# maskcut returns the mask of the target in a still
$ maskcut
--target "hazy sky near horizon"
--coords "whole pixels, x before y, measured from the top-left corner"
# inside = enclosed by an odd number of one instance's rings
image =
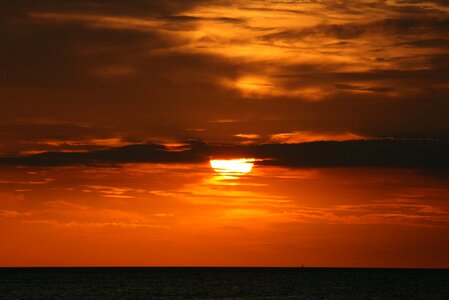
[[[388,169],[294,169],[270,166],[257,166],[247,175],[230,178],[212,172],[207,163],[193,164],[127,164],[115,167],[14,168],[0,172],[0,235],[2,239],[0,250],[0,265],[5,266],[224,266],[293,266],[362,267],[448,267],[449,197],[448,178],[436,179],[410,170]]]
[[[447,152],[449,133],[449,2],[441,0],[286,0],[82,0],[2,1],[0,10],[0,265],[285,265],[449,267],[449,185]],[[256,157],[254,172],[224,180],[210,168],[207,162],[210,157]]]

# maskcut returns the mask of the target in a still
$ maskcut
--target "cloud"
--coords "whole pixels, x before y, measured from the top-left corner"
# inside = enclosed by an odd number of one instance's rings
[[[327,208],[320,208],[300,207],[283,212],[283,215],[289,217],[291,222],[306,223],[319,223],[342,224],[390,224],[410,226],[440,226],[449,223],[449,212],[444,209],[414,201],[409,201],[393,200],[391,201],[380,201],[369,204],[343,205],[337,205]]]
[[[426,1],[418,0],[399,0],[395,1],[398,3],[409,4],[415,4],[422,5],[428,3],[432,3],[437,4],[443,6],[449,6],[449,2],[448,4],[447,0],[424,0]]]
[[[308,38],[336,38],[340,40],[349,40],[369,36],[374,37],[379,36],[383,36],[387,38],[403,39],[407,37],[416,37],[425,33],[430,33],[431,36],[445,37],[445,33],[449,26],[449,21],[446,16],[440,19],[425,15],[423,17],[409,18],[386,19],[363,23],[362,22],[337,24],[320,24],[312,27],[282,31],[274,34],[266,35],[265,38],[269,40],[279,40],[292,39],[294,40]]]
[[[169,151],[165,146],[154,144],[148,144],[144,145],[131,145],[119,148],[86,152],[47,152],[29,156],[6,158],[1,158],[0,162],[8,164],[47,166],[51,166],[81,164],[116,163],[139,162],[194,162],[202,160],[202,153],[197,153],[191,150],[178,152]]]
[[[336,141],[357,140],[364,138],[356,134],[350,133],[327,133],[329,134],[324,133],[302,132],[292,132],[290,133],[281,133],[273,134],[270,139],[271,143],[286,144],[294,144],[307,142],[320,141]]]
[[[441,169],[447,170],[449,166],[449,160],[445,157],[444,153],[448,150],[449,144],[445,141],[393,140],[363,140],[361,141],[333,142],[320,142],[289,145],[281,145],[277,144],[269,145],[263,145],[257,150],[266,157],[272,157],[276,159],[266,161],[267,164],[281,165],[295,167],[375,167],[398,168],[408,168]]]
[[[96,228],[113,227],[128,228],[134,229],[138,228],[165,229],[170,229],[170,227],[165,225],[156,224],[148,222],[131,221],[129,222],[83,222],[76,221],[68,222],[63,222],[52,220],[26,220],[25,223],[38,224],[51,225],[56,227],[67,228]]]
[[[448,115],[449,70],[447,42],[448,12],[444,1],[336,1],[161,1],[88,1],[24,0],[6,3],[2,6],[0,62],[0,92],[3,108],[0,112],[0,154],[9,156],[47,151],[92,151],[106,148],[108,143],[116,141],[115,146],[196,138],[210,142],[240,143],[244,134],[258,135],[261,142],[267,142],[274,134],[298,132],[333,132],[337,135],[349,132],[371,139],[387,137],[428,137],[445,138],[449,136]],[[33,119],[45,120],[48,124],[30,124]],[[215,120],[236,120],[232,124],[213,122]]]
[[[251,157],[263,159],[262,164],[304,168],[327,167],[368,167],[391,168],[410,168],[448,172],[449,168],[449,160],[446,154],[449,150],[449,143],[445,140],[387,140],[326,141],[295,144],[268,144],[244,146],[212,146],[198,142],[192,143],[189,149],[174,152],[162,145],[152,144],[132,145],[119,148],[77,153],[51,152],[27,156],[11,157],[0,157],[0,164],[6,165],[47,166],[84,165],[135,163],[188,163],[207,162],[211,156],[218,157]]]

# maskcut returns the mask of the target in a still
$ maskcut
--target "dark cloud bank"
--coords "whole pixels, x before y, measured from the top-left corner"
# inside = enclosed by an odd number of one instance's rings
[[[338,142],[329,141],[292,144],[268,144],[245,146],[230,145],[224,146],[210,145],[200,142],[190,142],[189,147],[175,151],[162,145],[152,144],[143,144],[86,152],[49,152],[27,156],[5,157],[0,158],[0,165],[29,166],[56,166],[136,163],[187,163],[204,162],[212,158],[253,157],[262,159],[261,164],[285,166],[290,167],[364,167],[407,168],[441,171],[445,173],[449,170],[449,140],[390,140],[365,140]]]

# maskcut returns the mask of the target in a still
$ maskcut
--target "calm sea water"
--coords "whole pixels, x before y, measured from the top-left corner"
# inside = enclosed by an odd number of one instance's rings
[[[449,270],[382,269],[284,268],[0,268],[0,299],[50,299],[54,298],[75,299],[449,299]]]

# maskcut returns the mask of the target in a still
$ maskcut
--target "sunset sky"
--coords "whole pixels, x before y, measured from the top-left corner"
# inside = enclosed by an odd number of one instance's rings
[[[442,0],[188,0],[21,0],[1,2],[0,6],[0,266],[284,266],[449,268],[449,1]],[[211,164],[211,160],[242,159],[234,161]]]

